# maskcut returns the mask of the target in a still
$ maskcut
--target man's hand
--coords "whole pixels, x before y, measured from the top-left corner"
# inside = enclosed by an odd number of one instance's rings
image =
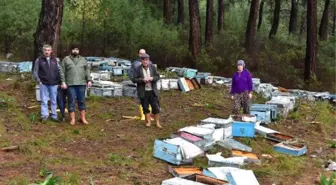
[[[92,82],[90,81],[88,81],[87,86],[90,87],[92,86]]]
[[[148,79],[146,78],[143,79],[144,83],[148,83]]]
[[[153,77],[149,77],[151,78],[148,78],[148,81],[153,81]]]
[[[67,85],[63,82],[62,81],[61,88],[63,89],[67,89]]]
[[[249,98],[252,99],[252,93],[249,93]]]
[[[234,100],[234,96],[231,96],[231,100]]]

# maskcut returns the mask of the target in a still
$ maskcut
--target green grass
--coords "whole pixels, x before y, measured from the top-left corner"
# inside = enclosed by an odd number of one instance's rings
[[[336,173],[332,173],[332,175],[328,178],[325,174],[321,174],[320,177],[320,184],[323,185],[334,185],[336,184],[335,180],[336,176]]]
[[[89,125],[89,126],[84,128],[80,130],[80,134],[84,136],[91,141],[96,141],[102,138],[106,137],[106,132],[102,131],[102,129],[98,126]]]
[[[253,151],[259,153],[264,154],[268,154],[273,155],[275,153],[273,147],[269,142],[268,140],[260,137],[256,137],[258,138],[254,140],[251,140],[251,144],[250,147],[253,148]]]
[[[62,185],[89,184],[91,171],[96,168],[107,169],[112,166],[118,168],[114,173],[117,182],[139,184],[157,184],[161,177],[154,177],[150,179],[144,179],[136,175],[137,170],[154,173],[159,169],[166,168],[166,163],[153,157],[153,144],[155,139],[169,137],[172,133],[185,126],[198,124],[200,120],[210,116],[221,117],[225,118],[231,112],[230,107],[233,103],[228,98],[228,89],[220,87],[204,87],[203,89],[186,93],[182,93],[178,91],[170,91],[162,92],[161,96],[164,101],[162,106],[164,110],[161,116],[169,122],[164,124],[165,129],[159,130],[152,128],[148,129],[139,126],[140,122],[120,122],[116,121],[105,123],[107,119],[117,119],[122,113],[118,110],[109,109],[111,105],[125,105],[121,109],[138,114],[138,108],[133,98],[126,98],[114,99],[98,97],[89,97],[87,102],[88,110],[88,118],[91,124],[87,126],[79,125],[72,127],[67,124],[58,124],[52,123],[38,124],[39,111],[27,113],[18,100],[4,92],[0,92],[0,96],[11,100],[8,104],[8,110],[1,109],[0,116],[4,115],[4,119],[0,119],[0,146],[6,146],[19,145],[19,159],[7,163],[2,167],[19,168],[25,166],[28,160],[37,167],[41,160],[45,162],[38,167],[31,178],[38,179],[37,174],[42,173],[40,181],[44,180],[50,172],[62,176],[62,181],[58,184]],[[267,140],[258,136],[254,138],[240,138],[239,141],[253,148],[253,152],[259,155],[264,154],[272,155],[272,159],[263,159],[260,165],[248,165],[247,168],[253,170],[258,179],[272,179],[275,183],[282,182],[283,176],[294,180],[309,162],[313,168],[319,169],[325,161],[318,158],[311,159],[307,156],[301,157],[293,157],[276,153],[273,149],[273,145]],[[309,136],[306,132],[304,137],[308,136],[308,142],[313,142],[309,137],[320,137],[327,140],[324,146],[333,149],[336,145],[329,137],[333,136],[335,121],[335,113],[326,102],[303,102],[289,116],[287,120],[281,119],[280,124],[270,124],[272,128],[278,128],[282,131],[287,129],[281,123],[287,124],[291,121],[298,126],[309,128]],[[104,148],[99,153],[79,148],[78,154],[75,142],[84,143],[90,147],[103,147],[104,141],[116,138],[118,146]],[[91,173],[97,183],[113,184],[115,179],[104,179],[106,174]],[[213,154],[221,151],[223,157],[231,157],[231,151],[215,145],[208,153]],[[12,184],[26,184],[34,181],[23,175],[10,180]],[[204,168],[208,167],[208,162],[205,156],[195,158],[193,165]],[[134,130],[140,128],[139,132],[135,133],[124,131],[125,124],[136,124]],[[312,125],[312,121],[321,122],[322,134],[315,129],[316,125]],[[262,97],[254,96],[254,103],[265,103]],[[133,134],[140,134],[143,139],[139,144]],[[174,98],[178,100],[172,106],[169,100]],[[326,158],[336,160],[332,152]],[[5,124],[10,123],[9,128],[11,132],[7,133]],[[203,104],[203,107],[194,107],[193,103]],[[175,115],[164,114],[174,110]],[[18,140],[13,139],[14,135],[19,135]],[[64,169],[70,173],[62,173]],[[80,118],[78,113],[75,118]],[[120,137],[114,137],[117,133]],[[125,146],[119,143],[126,143]]]
[[[64,174],[64,175],[61,185],[75,185],[80,184],[80,175],[76,173],[71,173],[67,172],[65,173]]]
[[[34,145],[41,148],[49,146],[49,140],[48,140],[45,138],[38,138],[33,141],[33,145]]]
[[[5,111],[9,114],[8,118],[10,119],[12,124],[16,127],[23,130],[27,130],[31,129],[30,121],[26,121],[29,120],[27,117],[22,111],[19,107],[17,100],[13,97],[5,93],[1,92],[0,93],[0,99],[4,100],[6,104]]]
[[[104,100],[105,99],[106,99],[105,97],[95,96],[88,96],[87,99],[87,107],[90,109],[96,109],[100,108],[101,104]]]
[[[276,174],[276,170],[272,164],[262,164],[261,166],[257,166],[254,168],[253,169],[254,174],[258,177],[268,177],[272,176]]]
[[[16,179],[12,179],[7,185],[27,185],[29,183],[26,177],[25,177],[21,175],[17,177],[14,178]]]
[[[150,167],[154,165],[154,161],[152,155],[151,155],[153,152],[153,145],[152,143],[154,142],[149,142],[148,147],[142,148],[139,149],[138,152],[141,156],[141,161],[139,165],[140,168],[146,168]]]
[[[335,125],[335,111],[334,113],[331,109],[331,105],[327,102],[319,102],[321,103],[317,103],[313,108],[313,112],[316,112],[317,114],[316,120],[321,122],[325,125],[329,126],[331,125],[332,127],[334,123]]]
[[[305,158],[295,157],[284,155],[281,155],[277,156],[277,160],[280,162],[277,164],[277,168],[285,172],[296,174],[300,172],[300,169],[303,165],[304,160],[305,162]]]
[[[193,159],[193,166],[195,166],[203,168],[207,168],[208,166],[208,161],[206,157],[204,156],[199,156],[201,157],[197,157]]]
[[[5,133],[6,129],[6,128],[2,120],[0,118],[0,136]]]
[[[123,156],[119,154],[114,154],[112,153],[108,155],[108,159],[110,163],[111,162],[113,165],[122,166],[127,166],[131,165],[134,161],[130,158]]]

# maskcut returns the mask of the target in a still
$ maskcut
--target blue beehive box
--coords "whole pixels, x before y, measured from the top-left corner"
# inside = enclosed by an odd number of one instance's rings
[[[299,145],[289,144],[279,143],[273,146],[274,150],[278,152],[295,156],[299,156],[304,155],[307,151],[307,147],[304,145]]]
[[[202,173],[203,173],[204,176],[212,177],[213,178],[217,178],[215,174],[214,174],[210,171],[207,169],[203,169]]]
[[[194,78],[195,77],[198,70],[194,69],[184,68],[183,76],[187,78]]]
[[[189,87],[185,79],[186,78],[179,78],[178,81],[178,85],[181,90],[181,91],[186,92],[190,91]]]
[[[106,71],[112,71],[112,66],[108,65],[108,63],[106,62],[104,62],[99,65],[99,70]]]
[[[207,77],[211,75],[211,73],[197,73],[197,75],[195,77],[198,82],[198,83],[203,84],[205,84],[205,81]]]
[[[270,110],[263,109],[265,110],[250,110],[250,114],[256,116],[257,121],[260,121],[267,124],[271,122],[271,114]]]
[[[251,122],[242,122],[234,121],[232,124],[232,136],[237,137],[255,137],[255,127],[254,129],[255,124]]]
[[[18,72],[22,73],[23,72],[31,72],[32,68],[32,63],[31,61],[28,61],[24,62],[19,62],[18,65]]]
[[[252,170],[235,170],[237,171],[232,171],[226,174],[227,179],[231,184],[232,185],[260,185]]]
[[[113,75],[116,76],[122,76],[123,74],[123,68],[121,67],[113,67],[112,70]]]
[[[250,110],[253,111],[260,111],[269,110],[270,112],[270,118],[271,120],[275,120],[277,117],[278,112],[277,107],[277,105],[267,104],[252,104]]]
[[[330,101],[334,100],[335,102],[336,98],[336,94],[330,94],[329,96],[329,100],[332,100]]]
[[[191,160],[184,160],[183,158],[182,151],[180,147],[180,146],[168,143],[158,139],[156,139],[154,143],[153,156],[157,158],[165,161],[172,164],[178,165],[191,163],[193,161]]]
[[[171,136],[171,138],[174,138],[179,137],[197,146],[203,150],[204,150],[204,151],[208,149],[207,147],[208,141],[205,139],[199,136],[197,136],[193,134],[186,132],[181,131],[179,132],[173,133]]]

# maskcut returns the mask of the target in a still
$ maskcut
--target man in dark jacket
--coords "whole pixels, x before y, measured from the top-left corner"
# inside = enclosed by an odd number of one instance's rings
[[[161,124],[160,126],[159,115],[160,110],[159,103],[159,96],[157,88],[157,83],[156,83],[160,78],[156,68],[151,64],[149,62],[149,55],[147,54],[143,54],[140,56],[140,60],[142,64],[136,68],[136,72],[134,74],[134,78],[131,80],[135,83],[137,83],[137,88],[138,98],[140,99],[146,119],[146,125],[148,128],[151,124],[151,116],[149,108],[149,105],[151,105],[154,116],[156,123],[157,128],[162,128]]]
[[[140,49],[138,53],[138,56],[139,58],[133,62],[130,69],[128,73],[128,75],[131,81],[133,81],[136,71],[137,68],[142,64],[140,58],[141,55],[146,54],[146,50],[144,49]],[[143,111],[140,100],[137,100],[137,102],[139,105],[140,120],[145,120],[145,114],[144,116]],[[151,60],[150,62],[149,60],[149,64],[152,64]],[[151,106],[149,109],[151,110]]]
[[[43,56],[36,59],[34,66],[33,74],[34,78],[40,87],[41,105],[41,113],[42,121],[44,122],[48,119],[49,115],[48,104],[48,100],[50,100],[51,106],[51,117],[54,121],[58,121],[56,109],[57,109],[57,105],[56,101],[57,95],[57,87],[59,83],[60,79],[58,64],[56,58],[51,56],[52,51],[52,47],[49,45],[43,45]]]
[[[140,57],[141,55],[146,54],[146,53],[145,49],[140,49],[138,54],[139,58],[140,59],[135,60],[131,65],[131,67],[129,71],[128,75],[131,81],[132,79],[132,82],[135,75],[136,71],[136,70],[141,64]]]

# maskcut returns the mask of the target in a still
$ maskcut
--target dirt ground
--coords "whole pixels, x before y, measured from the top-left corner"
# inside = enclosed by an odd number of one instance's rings
[[[164,129],[158,129],[154,127],[146,128],[143,122],[135,120],[123,120],[122,115],[133,116],[138,116],[138,109],[135,99],[123,97],[119,98],[111,98],[89,97],[87,103],[89,126],[78,124],[72,127],[67,123],[55,123],[50,121],[45,124],[40,123],[38,102],[35,101],[34,85],[30,79],[23,80],[16,76],[10,76],[13,80],[6,80],[7,76],[1,76],[0,81],[0,98],[5,99],[8,103],[0,108],[0,147],[18,145],[20,149],[9,152],[0,152],[0,184],[26,184],[45,179],[45,172],[51,171],[56,176],[61,176],[63,184],[89,184],[90,179],[97,185],[122,184],[134,184],[139,185],[160,184],[162,180],[172,177],[168,171],[168,164],[152,157],[154,139],[167,138],[170,134],[187,125],[193,125],[208,117],[215,117],[228,118],[232,107],[227,89],[223,87],[207,87],[187,93],[176,91],[162,92],[160,102],[162,109],[161,118]],[[239,139],[243,142],[250,145],[256,154],[270,154],[273,159],[262,159],[262,164],[245,167],[254,171],[260,184],[271,185],[269,184],[284,185],[295,184],[299,185],[318,184],[321,173],[325,173],[323,167],[329,159],[335,160],[335,149],[329,146],[335,142],[335,111],[331,109],[327,103],[313,103],[301,102],[299,108],[286,119],[282,119],[267,126],[284,133],[295,136],[307,143],[308,153],[303,157],[293,157],[277,153],[272,150],[272,143],[259,136],[253,139]],[[200,157],[194,164],[203,167],[207,165],[204,157]],[[260,102],[265,101],[254,97],[254,102]],[[202,106],[194,106],[195,103]]]

